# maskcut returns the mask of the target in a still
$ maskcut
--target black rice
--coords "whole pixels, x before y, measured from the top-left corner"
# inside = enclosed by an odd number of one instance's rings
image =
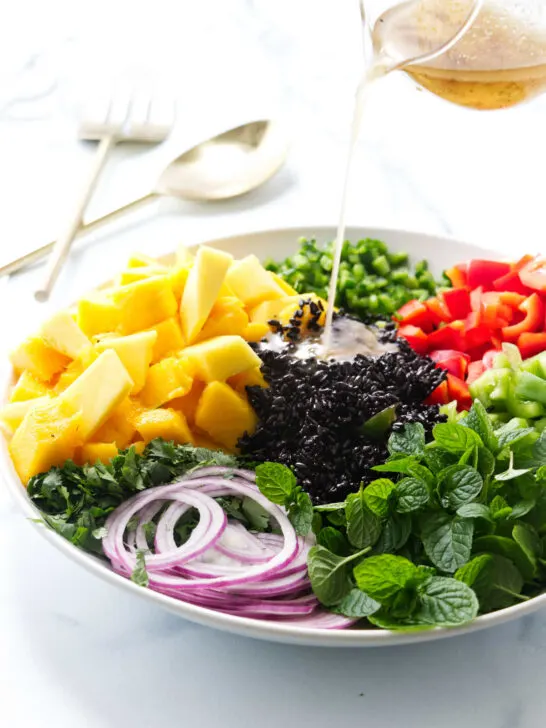
[[[398,340],[399,349],[374,358],[358,355],[350,362],[325,361],[313,359],[300,360],[293,356],[293,346],[280,352],[262,348],[258,352],[263,362],[262,371],[269,388],[248,387],[249,399],[258,416],[258,425],[253,435],[245,435],[239,442],[241,453],[255,461],[273,461],[283,463],[294,470],[299,482],[316,503],[336,502],[378,476],[370,467],[385,461],[387,454],[386,443],[389,433],[379,442],[372,441],[361,432],[362,424],[382,410],[396,404],[396,428],[407,422],[421,422],[427,431],[443,419],[437,406],[424,406],[423,401],[446,378],[443,370],[437,369],[430,359],[416,355],[404,341]],[[395,336],[391,326],[387,326],[382,338],[388,340]]]

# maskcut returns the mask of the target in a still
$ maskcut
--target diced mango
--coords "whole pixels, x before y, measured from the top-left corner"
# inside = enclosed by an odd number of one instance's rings
[[[183,349],[183,357],[187,360],[191,370],[197,378],[206,382],[223,381],[242,371],[261,365],[261,360],[241,336],[219,336]]]
[[[190,271],[190,268],[178,267],[171,269],[169,276],[172,289],[178,304],[180,304]]]
[[[144,386],[152,358],[155,344],[157,337],[157,332],[153,331],[145,331],[122,337],[112,338],[106,338],[96,345],[96,349],[100,352],[109,349],[113,349],[118,355],[134,383],[131,394],[137,394]]]
[[[120,323],[120,314],[116,305],[105,293],[98,293],[88,298],[81,299],[78,304],[77,323],[81,330],[89,337],[104,333],[117,331]]]
[[[184,361],[175,357],[168,357],[153,365],[149,368],[145,384],[141,394],[141,400],[146,407],[158,407],[171,400],[183,396],[189,392],[192,384],[192,379],[188,374]]]
[[[280,276],[272,271],[268,271],[269,275],[280,288],[284,291],[286,295],[291,296],[298,296],[298,292]]]
[[[299,319],[301,322],[301,330],[304,331],[314,317],[307,304],[302,307],[298,304],[290,304],[287,307],[280,311],[277,318],[282,325],[287,326],[294,315],[295,311],[301,308],[304,314]],[[325,323],[327,306],[327,302],[314,294],[310,294],[302,297],[305,301],[310,300],[322,304],[322,309],[318,315],[317,324],[322,327]]]
[[[48,396],[44,396],[35,398],[11,403],[4,406],[0,412],[0,419],[7,427],[8,431],[15,431],[19,426],[28,412],[37,406],[47,404],[52,398]]]
[[[184,341],[179,323],[177,319],[173,317],[161,322],[148,330],[155,331],[158,336],[154,345],[152,356],[152,365],[169,355],[182,349],[184,345]]]
[[[76,454],[76,461],[82,464],[88,463],[93,464],[99,461],[105,464],[112,460],[118,453],[118,449],[114,443],[108,442],[97,442],[95,443],[88,443],[79,448]]]
[[[268,385],[259,367],[255,367],[253,368],[242,372],[229,378],[228,383],[231,386],[241,394],[246,394],[246,386],[254,386],[267,387]]]
[[[29,400],[46,395],[50,392],[50,389],[43,383],[34,377],[34,375],[28,370],[24,370],[10,394],[9,402],[19,402]]]
[[[144,409],[139,401],[127,396],[113,411],[108,418],[94,434],[91,439],[93,442],[108,442],[115,443],[118,449],[122,450],[129,446],[136,432],[136,418]]]
[[[42,326],[40,332],[42,337],[47,345],[61,353],[72,359],[76,358],[82,349],[89,346],[91,342],[78,325],[68,311],[59,311]]]
[[[270,332],[270,327],[266,324],[256,322],[252,322],[247,325],[241,334],[244,339],[248,342],[255,343],[260,341],[266,337]]]
[[[137,441],[132,444],[133,447],[137,455],[142,455],[146,447],[147,442],[141,441]]]
[[[222,451],[233,452],[233,449],[223,446],[215,442],[210,438],[203,434],[199,433],[194,433],[194,442],[195,446],[215,451]]]
[[[80,410],[82,415],[81,423],[82,440],[88,439],[106,420],[114,410],[129,393],[133,386],[133,382],[115,351],[106,349],[60,396],[64,401],[68,402],[75,411]]]
[[[174,399],[170,403],[170,407],[181,411],[190,425],[193,426],[195,419],[195,413],[201,396],[205,388],[205,383],[198,380],[194,380],[190,391],[184,396]]]
[[[70,360],[69,358],[47,345],[42,337],[38,336],[34,336],[27,339],[14,351],[10,355],[10,360],[15,370],[19,373],[28,370],[37,378],[45,382],[49,382],[53,377],[64,369],[68,364]]]
[[[180,444],[193,442],[193,438],[183,414],[170,408],[158,408],[160,409],[147,410],[139,415],[136,420],[136,427],[143,440],[147,443],[156,438],[160,437],[168,441],[173,441]]]
[[[303,297],[301,296],[290,296],[268,301],[264,301],[251,309],[249,315],[250,321],[253,323],[267,324],[269,321],[277,319],[281,311],[291,305],[293,305],[295,311]]]
[[[177,310],[177,303],[170,284],[169,276],[155,276],[123,286],[112,289],[109,294],[112,301],[118,310],[120,320],[119,331],[123,334],[129,334],[148,329],[167,318],[173,317]]]
[[[22,482],[26,485],[31,477],[56,465],[60,465],[66,460],[73,457],[75,450],[82,442],[82,424],[81,413],[74,410],[70,403],[60,398],[55,398],[35,407],[29,411],[16,431],[9,445],[9,450],[12,460]]]
[[[233,259],[231,255],[202,245],[198,251],[193,265],[188,276],[180,306],[180,312],[183,335],[188,343],[193,342],[201,330],[217,298],[229,267]]]
[[[152,257],[148,256],[144,254],[133,254],[129,259],[127,263],[127,268],[131,269],[134,268],[154,266],[160,266],[165,270],[167,266],[164,266],[157,260]]]
[[[151,265],[131,268],[121,272],[117,280],[118,285],[121,286],[133,283],[154,276],[166,274],[167,270],[164,266],[155,265],[149,264]]]
[[[241,301],[235,297],[219,297],[212,308],[208,318],[200,333],[196,338],[196,343],[216,336],[225,335],[235,335],[242,336],[249,323],[248,316]]]
[[[249,255],[231,265],[226,277],[227,282],[237,296],[248,308],[252,308],[262,301],[285,297],[285,291],[277,284],[263,267],[256,255]]]
[[[229,448],[234,448],[238,440],[245,432],[252,433],[255,428],[257,420],[256,415],[249,403],[244,397],[237,393],[226,383],[215,381],[207,385],[199,402],[197,409],[195,422],[198,427],[219,443]]]

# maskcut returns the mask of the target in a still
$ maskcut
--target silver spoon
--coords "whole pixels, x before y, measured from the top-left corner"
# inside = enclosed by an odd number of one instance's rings
[[[91,231],[137,207],[163,196],[173,196],[188,200],[205,201],[221,200],[239,196],[256,188],[269,179],[282,165],[288,153],[288,140],[280,124],[270,120],[259,120],[234,128],[201,143],[176,158],[163,170],[151,192],[80,227],[81,232]],[[9,275],[41,259],[49,253],[53,246],[53,241],[0,267],[0,275]]]

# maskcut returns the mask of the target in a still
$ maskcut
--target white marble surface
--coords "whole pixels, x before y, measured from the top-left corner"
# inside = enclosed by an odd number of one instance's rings
[[[180,240],[205,239],[241,230],[296,223],[335,223],[354,84],[358,76],[361,53],[356,0],[213,0],[143,3],[22,0],[9,9],[9,23],[0,24],[0,259],[6,260],[54,236],[89,161],[90,150],[73,141],[74,107],[96,71],[99,78],[115,59],[130,78],[145,71],[178,97],[179,123],[173,138],[162,148],[140,152],[128,149],[117,152],[92,205],[92,216],[147,189],[170,154],[227,125],[269,113],[282,113],[292,127],[293,147],[285,168],[267,186],[238,201],[206,206],[166,200],[80,247],[67,269],[52,306],[68,300],[118,266],[131,249],[162,253]],[[471,636],[418,646],[356,651],[291,648],[228,636],[184,622],[88,576],[50,547],[18,513],[0,487],[0,725],[9,728],[92,728],[165,726],[246,727],[362,725],[384,728],[541,728],[545,723],[546,613]],[[407,79],[393,77],[373,101],[374,114],[363,126],[349,216],[350,221],[453,234],[513,253],[545,248],[544,193],[546,97],[513,111],[487,115],[460,110],[417,91]],[[37,313],[30,294],[40,272],[36,270],[10,280],[1,292],[3,343],[19,335]]]

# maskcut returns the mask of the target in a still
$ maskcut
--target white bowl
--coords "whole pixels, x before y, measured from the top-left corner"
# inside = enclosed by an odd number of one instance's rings
[[[305,628],[223,614],[204,608],[188,604],[141,587],[111,571],[105,562],[80,550],[54,532],[36,523],[43,536],[71,559],[93,574],[115,586],[129,591],[191,621],[230,632],[271,641],[318,646],[364,647],[416,643],[463,634],[512,620],[533,612],[546,604],[546,593],[524,603],[480,617],[466,626],[451,629],[441,628],[415,633],[405,633],[376,630],[325,630]],[[349,227],[346,234],[347,239],[354,241],[368,237],[384,240],[393,250],[408,251],[414,261],[424,258],[430,261],[432,272],[439,274],[445,268],[472,257],[499,258],[494,252],[446,238],[396,230]],[[295,252],[298,237],[314,237],[321,241],[332,240],[335,234],[334,228],[309,226],[288,229],[283,228],[244,234],[206,242],[210,245],[227,250],[238,258],[253,252],[263,259],[270,257],[280,259]],[[39,512],[28,498],[11,463],[6,444],[2,439],[0,446],[0,468],[5,485],[19,506],[23,515],[32,519],[40,518]],[[4,377],[4,392],[11,382],[11,373]]]

